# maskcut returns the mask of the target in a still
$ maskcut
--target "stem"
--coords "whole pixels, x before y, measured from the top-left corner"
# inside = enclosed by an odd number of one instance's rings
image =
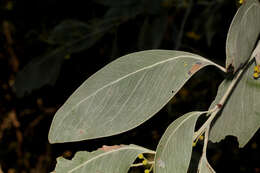
[[[214,110],[210,116],[197,132],[196,131],[193,137],[194,142],[200,135],[204,133],[207,127],[210,127],[210,125],[212,121],[220,110],[222,109],[222,106],[220,107],[216,105],[213,109]],[[231,93],[236,84],[244,71],[244,67],[243,69],[240,69],[238,73],[234,78],[229,86],[227,90],[221,99],[218,104],[220,105],[224,105],[228,97]],[[246,66],[250,64],[250,62],[256,57],[252,56],[251,57],[246,65]]]
[[[143,166],[143,163],[139,163],[135,164],[132,164],[131,167],[138,167]],[[156,162],[152,161],[148,161],[149,166],[150,165],[152,165]]]
[[[209,131],[210,127],[209,125],[206,129],[204,137],[203,151],[202,155],[205,155],[206,157],[206,153],[208,141]]]

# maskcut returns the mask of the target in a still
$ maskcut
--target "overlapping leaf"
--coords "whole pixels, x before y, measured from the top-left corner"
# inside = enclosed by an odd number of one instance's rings
[[[210,140],[214,142],[218,142],[223,139],[228,135],[232,135],[237,137],[239,143],[239,147],[244,147],[247,143],[252,137],[259,128],[260,126],[260,84],[260,80],[255,80],[252,75],[254,68],[254,63],[245,72],[232,93],[224,106],[222,111],[221,111],[220,115],[214,124],[210,132]],[[225,80],[220,86],[218,91],[217,96],[211,107],[217,104],[226,91],[231,81]]]
[[[49,139],[50,143],[77,141],[108,136],[121,133],[131,129],[139,125],[151,117],[163,107],[178,91],[192,75],[202,68],[208,65],[212,65],[219,66],[208,60],[196,55],[179,51],[155,50],[149,50],[130,54],[122,57],[114,61],[103,68],[88,79],[75,91],[61,108],[57,112],[52,123],[49,134]]]
[[[176,120],[169,126],[164,134],[161,139],[157,147],[155,158],[155,172],[160,173],[171,173],[175,172],[182,173],[187,173],[188,168],[191,157],[192,149],[193,138],[195,125],[198,118],[203,112],[191,112],[182,116]]]
[[[226,53],[227,57],[226,62],[226,67],[233,66],[235,71],[248,60],[256,43],[258,37],[260,32],[260,5],[258,1],[256,0],[247,0],[240,8],[237,12],[230,26],[227,38],[226,49]]]
[[[57,162],[56,167],[54,171],[56,173],[78,173],[82,172],[93,173],[127,173],[131,165],[140,153],[146,153],[154,153],[153,152],[145,148],[134,145],[130,145],[126,146],[114,146],[108,147],[92,152],[80,151],[82,152],[77,152],[72,160],[68,160],[61,157],[57,158]]]

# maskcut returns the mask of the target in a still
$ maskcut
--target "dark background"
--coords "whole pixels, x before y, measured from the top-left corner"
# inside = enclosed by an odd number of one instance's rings
[[[159,140],[168,125],[180,115],[193,110],[206,110],[216,95],[217,87],[224,78],[223,74],[213,67],[208,67],[197,73],[159,113],[139,127],[123,134],[105,138],[72,143],[49,145],[47,137],[49,128],[53,117],[56,111],[82,82],[105,65],[119,57],[132,52],[149,49],[174,49],[192,52],[203,56],[221,65],[225,66],[225,42],[228,29],[232,19],[239,5],[237,0],[97,0],[81,1],[47,0],[0,0],[0,7],[0,161],[1,170],[5,173],[44,173],[54,170],[56,157],[63,155],[64,157],[71,158],[76,151],[83,150],[92,151],[104,145],[127,144],[134,143],[155,150]],[[218,144],[209,143],[208,158],[214,169],[218,172],[260,173],[260,160],[259,137],[259,130],[244,149],[239,149],[236,138],[230,137]],[[196,164],[203,144],[199,143],[194,151],[189,172],[196,172]],[[133,171],[140,172],[142,169]]]

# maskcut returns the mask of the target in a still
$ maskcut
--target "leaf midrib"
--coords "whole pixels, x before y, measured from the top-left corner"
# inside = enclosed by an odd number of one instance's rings
[[[121,150],[139,150],[143,152],[143,153],[145,152],[150,153],[154,153],[144,148],[136,147],[132,147],[126,146],[128,147],[124,147],[117,149],[113,149],[110,151],[105,152],[94,157],[79,165],[72,169],[67,172],[70,173],[71,173],[76,170],[86,165],[94,160],[95,160],[103,156],[107,155],[111,153],[120,151]]]

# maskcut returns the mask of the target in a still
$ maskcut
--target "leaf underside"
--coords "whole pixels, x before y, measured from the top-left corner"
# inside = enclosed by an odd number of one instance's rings
[[[72,160],[68,160],[62,157],[57,158],[57,163],[54,172],[57,173],[86,173],[84,172],[93,173],[116,173],[114,172],[123,173],[127,173],[131,165],[140,153],[150,153],[150,150],[134,145],[129,145],[127,146],[120,146],[119,145],[117,149],[112,149],[108,151],[104,151],[100,149],[96,151],[92,152],[83,151],[77,152]]]
[[[231,66],[233,67],[235,72],[239,68],[246,63],[249,58],[256,43],[258,37],[260,33],[260,3],[256,0],[247,0],[238,10],[232,22],[228,32],[226,44],[226,56],[227,54],[226,63],[226,68],[230,67]]]
[[[194,131],[195,126],[197,119],[203,112],[191,112],[182,116],[176,120],[168,127],[166,131],[163,135],[157,147],[155,158],[155,172],[162,173],[171,173],[175,172],[182,173],[187,173],[188,168],[191,157]]]
[[[130,54],[122,57],[114,61],[106,66],[86,80],[70,97],[63,106],[59,109],[54,118],[49,133],[49,142],[54,143],[77,141],[102,137],[108,136],[121,133],[131,129],[141,124],[152,116],[157,112],[173,97],[192,75],[202,68],[208,65],[217,65],[210,61],[197,55],[192,54],[179,51],[155,50],[149,50]]]
[[[210,140],[213,142],[218,142],[223,139],[228,135],[232,135],[236,137],[239,143],[239,147],[244,147],[260,127],[260,84],[260,80],[255,80],[252,75],[254,68],[254,64],[252,64],[245,72],[227,101],[222,110],[219,117],[213,125],[210,134]],[[220,99],[228,87],[231,81],[225,79],[220,86],[215,100],[212,104],[211,107],[217,104]]]

